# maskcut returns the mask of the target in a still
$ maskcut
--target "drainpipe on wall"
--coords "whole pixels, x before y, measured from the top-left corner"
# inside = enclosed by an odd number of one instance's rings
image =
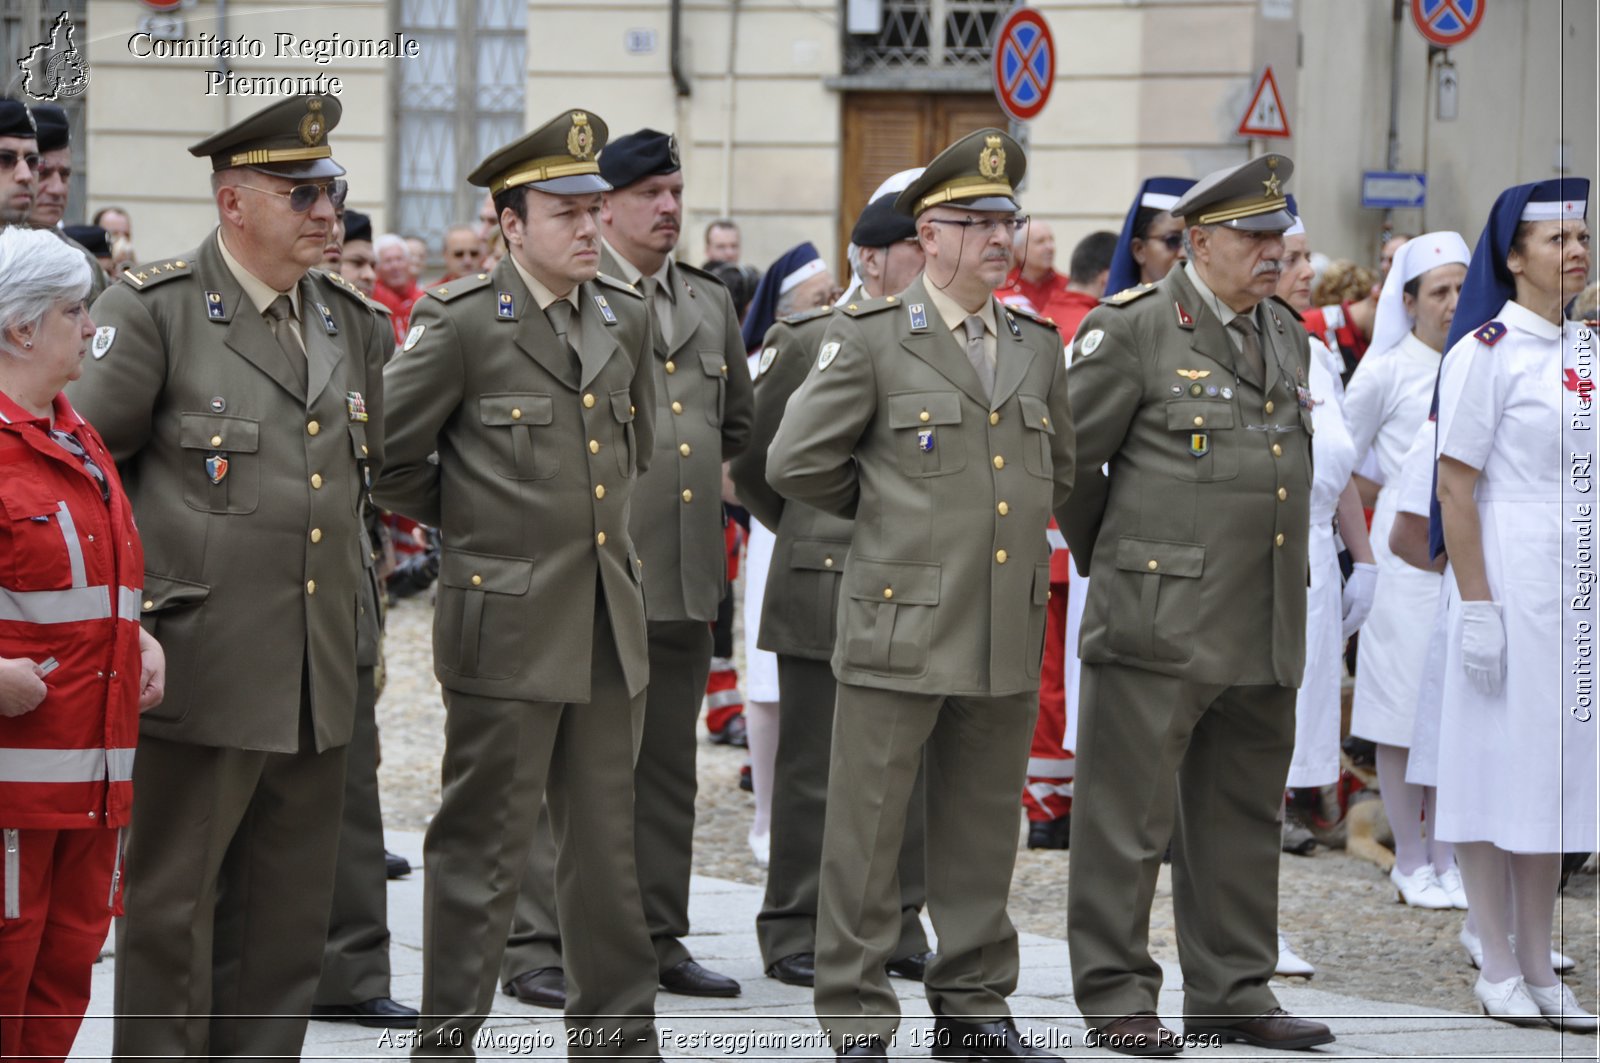
[[[722,193],[718,217],[727,218],[732,217],[733,145],[735,122],[735,66],[737,51],[739,8],[739,0],[730,0],[728,52],[724,78],[724,123],[722,143]]]

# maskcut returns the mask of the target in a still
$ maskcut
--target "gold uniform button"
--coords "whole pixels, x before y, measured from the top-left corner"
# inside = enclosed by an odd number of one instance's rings
[[[321,528],[313,528],[310,533],[310,540],[314,545],[321,542],[323,535]]]
[[[594,486],[594,495],[597,500],[605,498],[606,490],[603,484]]]
[[[314,473],[310,479],[311,486],[315,489],[320,489],[323,483],[323,479],[320,473]]]
[[[1156,559],[1152,559],[1147,562],[1147,568],[1152,571],[1158,570],[1158,562]]]
[[[1193,418],[1193,424],[1198,427],[1203,426],[1204,422],[1204,417],[1198,415]]]
[[[153,600],[147,600],[142,603],[144,611],[148,611],[153,609],[155,604]]]
[[[1278,501],[1286,501],[1288,494],[1286,488],[1280,487],[1277,492]]]
[[[728,368],[726,364],[722,364],[719,368],[721,375],[726,375],[728,371]]]
[[[600,443],[596,440],[591,439],[588,444],[588,449],[591,454],[597,454],[600,449]]]
[[[306,428],[308,435],[315,436],[319,433],[321,427],[319,422],[315,420],[309,421]]]
[[[481,575],[482,574],[473,574],[471,578],[471,582],[473,586],[481,586],[483,581]]]
[[[995,559],[998,564],[1005,564],[1009,558],[1006,550],[1000,548],[995,555]]]
[[[1284,545],[1285,537],[1283,533],[1278,533],[1275,538],[1275,546],[1280,547]]]
[[[1282,450],[1281,445],[1274,443],[1272,446],[1272,452],[1275,457],[1282,457]]]
[[[997,470],[1003,469],[1005,465],[1005,459],[1000,455],[996,455],[993,459],[993,467]]]
[[[991,412],[988,419],[991,426],[999,424],[1000,418],[1000,414],[997,412]]]
[[[585,393],[582,398],[582,403],[585,408],[592,408],[595,406],[596,402],[595,396],[591,393]]]
[[[314,579],[306,581],[306,593],[309,595],[314,595],[316,590],[316,583]]]
[[[680,401],[673,401],[671,404],[671,409],[674,414],[681,414],[683,411],[683,407]]]
[[[834,565],[834,560],[830,555],[824,558],[824,568],[832,568]]]
[[[887,600],[893,598],[893,592],[892,587],[885,587],[883,591],[883,597]]]
[[[1047,417],[1041,417],[1041,424],[1044,428],[1049,426],[1049,422]]]
[[[919,420],[924,423],[930,421],[930,412],[924,409],[919,413]]]
[[[214,447],[221,446],[223,440],[220,435],[214,435],[211,437],[210,444]]]
[[[597,533],[596,539],[597,545],[603,546],[606,541],[606,536],[604,531]]]
[[[361,444],[361,453],[365,456],[369,454],[369,450],[367,444]]]
[[[679,451],[683,457],[689,457],[693,451],[689,443],[680,444]]]
[[[674,361],[669,359],[665,363],[664,368],[666,373],[671,374],[675,373],[676,369],[676,365]]]
[[[681,494],[682,502],[687,503],[692,502],[693,496],[692,491],[688,489],[684,489]]]
[[[1006,516],[1009,512],[1009,506],[1007,502],[1002,500],[997,505],[997,511],[1000,516]]]
[[[511,416],[513,420],[520,420],[522,417],[522,410],[519,408],[513,408],[511,412]]]
[[[1264,412],[1269,415],[1273,413],[1274,407],[1273,401],[1269,400],[1265,403]]]

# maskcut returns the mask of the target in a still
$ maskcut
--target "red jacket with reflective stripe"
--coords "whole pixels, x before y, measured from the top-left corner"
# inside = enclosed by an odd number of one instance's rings
[[[131,509],[111,457],[100,437],[72,408],[63,394],[54,398],[53,425],[33,416],[0,392],[0,657],[58,662],[44,679],[48,695],[33,711],[16,717],[0,717],[0,827],[37,829],[120,827],[128,823],[132,796],[131,772],[138,730],[140,588],[145,564]],[[107,477],[110,501],[80,460],[49,437],[51,427],[72,434]]]

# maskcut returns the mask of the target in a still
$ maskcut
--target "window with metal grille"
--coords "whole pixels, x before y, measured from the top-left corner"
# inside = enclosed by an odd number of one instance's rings
[[[390,227],[394,231],[427,239],[431,257],[441,250],[443,233],[453,224],[475,222],[483,191],[466,184],[466,176],[486,154],[524,133],[524,101],[526,77],[526,0],[400,0],[398,30],[419,40],[420,58],[396,64],[395,92],[396,134],[391,143]]]
[[[1013,0],[876,0],[849,0],[844,51],[844,75],[868,75],[910,70],[977,70],[987,67],[993,36]]]

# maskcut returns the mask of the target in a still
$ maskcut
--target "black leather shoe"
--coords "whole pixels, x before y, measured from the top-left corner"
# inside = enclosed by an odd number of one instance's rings
[[[740,995],[741,988],[738,982],[728,977],[706,969],[694,960],[688,959],[661,973],[659,981],[662,988],[672,992],[684,995],[710,997],[732,997]]]
[[[801,952],[782,957],[767,968],[767,975],[785,984],[800,986],[813,986],[815,978],[815,954],[810,952]]]
[[[1167,1056],[1179,1054],[1182,1049],[1181,1041],[1176,1033],[1162,1024],[1154,1012],[1138,1012],[1122,1017],[1086,1032],[1084,1043],[1086,1047],[1107,1049],[1120,1054],[1139,1056]]]
[[[933,1059],[952,1063],[977,1063],[1021,1059],[1028,1059],[1043,1063],[1063,1063],[1062,1059],[1026,1042],[1010,1018],[984,1023],[969,1023],[942,1016],[935,1016]]]
[[[408,860],[402,856],[385,850],[385,856],[386,878],[390,880],[398,879],[410,874],[412,870]]]
[[[321,1021],[342,1022],[352,1022],[365,1027],[403,1029],[417,1028],[419,1014],[417,1010],[404,1006],[387,997],[380,997],[359,1003],[346,1005],[312,1005],[311,1016]]]
[[[871,1037],[863,1041],[854,1043],[844,1050],[836,1053],[836,1060],[853,1059],[863,1061],[883,1061],[887,1063],[888,1059],[886,1045],[882,1038]]]
[[[731,746],[739,748],[748,748],[747,723],[742,713],[728,720],[721,730],[711,736],[711,741],[715,744]]]
[[[1027,843],[1027,849],[1053,849],[1064,850],[1069,849],[1070,831],[1070,813],[1051,820],[1030,822]]]
[[[888,962],[885,966],[887,973],[892,976],[914,981],[919,983],[924,981],[927,967],[935,954],[930,951],[925,951]]]
[[[531,970],[520,974],[504,985],[503,990],[506,995],[511,996],[523,1003],[535,1006],[560,1009],[565,1007],[567,999],[567,989],[563,968],[548,967]]]
[[[1284,1050],[1304,1049],[1334,1042],[1335,1037],[1326,1025],[1296,1017],[1280,1008],[1274,1008],[1261,1015],[1226,1025],[1208,1025],[1185,1021],[1185,1036],[1217,1036],[1224,1042],[1239,1042],[1260,1047]]]

